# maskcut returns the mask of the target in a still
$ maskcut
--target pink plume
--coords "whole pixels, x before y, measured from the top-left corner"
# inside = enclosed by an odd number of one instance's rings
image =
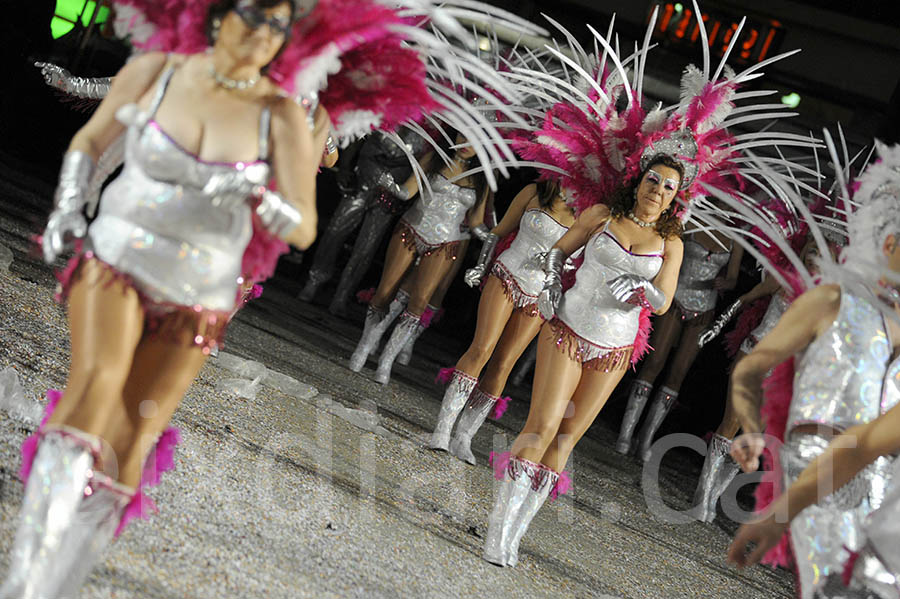
[[[278,238],[269,234],[261,224],[254,211],[253,218],[253,234],[242,258],[242,273],[245,278],[254,282],[263,282],[274,274],[280,256],[289,252],[290,248],[287,244]],[[254,298],[259,296],[250,296]]]
[[[357,301],[362,304],[367,305],[369,304],[374,296],[375,292],[375,288],[369,288],[367,289],[359,290],[356,295]]]
[[[40,439],[41,434],[45,426],[55,409],[62,396],[62,392],[54,389],[48,389],[46,392],[47,405],[45,407],[44,414],[37,431],[27,437],[21,447],[22,464],[19,471],[19,477],[22,482],[27,482]]]
[[[435,383],[438,384],[445,385],[449,383],[455,370],[454,367],[441,368],[435,379]]]
[[[488,417],[493,420],[498,420],[502,417],[506,410],[510,401],[512,397],[506,396],[497,399]]]
[[[143,491],[139,490],[134,494],[132,499],[126,507],[124,511],[121,519],[114,534],[114,538],[118,538],[131,520],[138,519],[148,520],[152,514],[158,513],[158,508],[151,498],[143,493]]]
[[[568,471],[563,471],[559,473],[558,480],[551,491],[549,496],[551,501],[556,500],[560,496],[569,493],[572,487],[572,480]]]
[[[652,326],[650,318],[650,310],[646,308],[642,308],[639,317],[639,328],[634,343],[634,349],[631,358],[631,363],[633,367],[642,357],[652,349],[649,343],[650,334],[652,330]]]
[[[492,451],[489,456],[489,465],[493,467],[494,473],[494,477],[498,480],[505,481],[505,476],[508,469],[511,457],[510,452],[497,453]]]
[[[160,436],[153,450],[147,458],[143,468],[140,486],[126,508],[122,518],[115,533],[116,538],[120,535],[130,521],[136,518],[149,519],[150,515],[158,512],[158,508],[150,497],[143,492],[145,488],[159,485],[161,473],[171,471],[175,466],[174,456],[175,448],[181,441],[180,432],[175,427],[168,427]]]
[[[766,311],[771,300],[771,297],[757,299],[743,310],[737,318],[734,329],[724,335],[724,343],[728,357],[734,357],[740,349],[741,344],[760,323]]]

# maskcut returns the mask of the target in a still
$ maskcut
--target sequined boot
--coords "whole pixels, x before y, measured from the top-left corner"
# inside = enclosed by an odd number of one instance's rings
[[[331,278],[331,274],[327,272],[315,270],[313,267],[309,272],[306,284],[298,295],[298,299],[305,302],[309,302],[313,300],[320,287]]]
[[[477,382],[476,379],[459,370],[454,370],[444,394],[437,422],[429,444],[429,448],[448,451],[451,432],[457,417],[465,405]]]
[[[720,496],[724,493],[738,472],[738,466],[729,456],[731,441],[718,434],[714,434],[710,441],[694,498],[694,505],[699,510],[697,518],[705,522],[712,522],[716,515],[716,505]]]
[[[69,555],[71,548],[64,540],[75,520],[100,450],[99,439],[76,430],[54,428],[43,433],[33,460],[25,488],[20,522],[11,552],[9,570],[0,594],[1,599],[44,599],[57,596],[65,581],[65,573],[59,566]]]
[[[460,459],[472,465],[477,464],[471,449],[471,443],[472,439],[496,404],[499,398],[488,394],[476,387],[469,397],[463,409],[456,426],[454,437],[449,447],[450,453]]]
[[[649,461],[651,454],[651,448],[656,432],[666,417],[679,394],[664,386],[658,390],[649,409],[645,423],[640,432],[638,448],[637,452],[644,462]]]
[[[635,379],[632,384],[626,410],[622,420],[619,436],[614,449],[621,454],[626,454],[630,452],[632,441],[632,437],[637,424],[642,414],[648,398],[652,390],[652,385],[644,381]]]
[[[368,357],[376,348],[387,328],[396,316],[394,309],[397,301],[396,297],[387,312],[381,311],[370,305],[367,310],[363,333],[349,361],[349,369],[354,372],[360,372],[365,364]]]
[[[526,471],[526,475],[530,480],[530,486],[512,527],[512,536],[507,556],[507,566],[515,566],[518,561],[518,550],[520,542],[536,514],[541,508],[559,480],[559,474],[550,468],[541,466],[537,469],[531,468]]]
[[[416,341],[430,325],[439,310],[430,305],[428,305],[420,320],[419,324],[410,340],[404,346],[398,355],[396,361],[402,365],[407,365],[410,363]]]
[[[516,562],[510,558],[514,540],[519,529],[517,525],[520,521],[520,514],[524,518],[521,522],[524,528],[518,536],[521,537],[540,505],[534,508],[535,497],[529,499],[536,481],[544,477],[549,470],[542,466],[525,459],[507,454],[491,454],[495,475],[501,482],[489,520],[482,557],[487,561],[499,566],[505,567]],[[533,512],[529,516],[523,509],[527,502]]]
[[[374,379],[378,382],[386,385],[389,381],[393,364],[398,354],[414,334],[419,325],[420,317],[409,312],[405,311],[400,317],[390,337],[382,350]]]

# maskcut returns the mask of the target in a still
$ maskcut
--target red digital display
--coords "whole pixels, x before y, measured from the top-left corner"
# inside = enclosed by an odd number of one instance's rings
[[[647,19],[648,24],[654,7],[659,7],[657,22],[653,35],[654,39],[663,39],[674,45],[695,47],[702,43],[699,24],[694,13],[692,2],[664,2],[656,0],[651,3]],[[784,36],[784,30],[780,22],[772,19],[766,20],[748,18],[742,29],[729,58],[730,62],[749,64],[763,61],[774,54]],[[718,11],[714,12],[702,11],[701,17],[705,25],[711,56],[720,57],[724,54],[737,30],[740,19]]]

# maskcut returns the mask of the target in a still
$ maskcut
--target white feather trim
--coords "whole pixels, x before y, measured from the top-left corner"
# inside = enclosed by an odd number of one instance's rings
[[[113,24],[113,29],[116,37],[123,39],[129,37],[133,42],[144,43],[156,32],[156,26],[146,21],[145,14],[132,6],[117,4],[114,11],[115,17]]]
[[[346,147],[355,140],[364,136],[380,126],[382,120],[382,116],[371,111],[365,110],[353,110],[344,112],[334,124],[335,132],[338,137],[341,147]]]
[[[341,52],[338,46],[333,43],[320,53],[306,66],[295,75],[295,94],[307,96],[324,88],[330,75],[339,72],[341,68],[340,56]]]

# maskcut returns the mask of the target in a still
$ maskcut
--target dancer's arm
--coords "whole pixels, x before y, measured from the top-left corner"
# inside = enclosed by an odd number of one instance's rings
[[[763,280],[746,293],[739,298],[743,306],[745,306],[763,297],[775,294],[780,289],[780,285],[774,277],[766,276]]]
[[[321,166],[325,168],[332,168],[337,162],[339,157],[339,153],[336,146],[333,146],[333,150],[329,151],[327,142],[331,136],[333,127],[330,116],[325,108],[321,104],[316,107],[314,115],[314,148],[322,148],[322,155]]]
[[[501,238],[509,234],[517,228],[522,217],[528,206],[537,195],[537,186],[534,184],[529,184],[522,189],[515,197],[499,223],[491,232]]]
[[[570,228],[553,247],[562,251],[567,258],[580,248],[584,246],[597,230],[610,219],[610,212],[608,206],[601,204],[597,204],[586,210],[578,217]]]
[[[880,456],[900,452],[900,406],[896,406],[876,420],[849,429],[834,439],[827,450],[810,463],[785,493],[779,496],[766,510],[759,520],[743,525],[738,531],[728,553],[728,559],[739,567],[745,567],[757,563],[765,553],[777,544],[790,522],[803,510],[846,484],[864,468]],[[746,550],[749,543],[753,543],[757,546],[749,554]]]
[[[467,214],[467,222],[472,230],[483,225],[487,206],[492,198],[492,192],[489,187],[486,187],[482,196],[476,204],[471,208]]]
[[[746,472],[758,469],[758,459],[764,445],[761,438],[762,426],[760,420],[761,388],[764,377],[768,371],[807,346],[833,322],[839,310],[841,295],[839,285],[823,285],[805,293],[795,300],[776,325],[755,347],[752,352],[738,362],[730,378],[730,391],[732,404],[745,434],[734,441],[732,455]]]
[[[300,214],[300,222],[283,237],[285,241],[301,249],[307,249],[315,239],[317,228],[317,213],[315,203],[315,181],[323,149],[314,145],[313,135],[307,126],[306,113],[302,107],[288,98],[281,98],[272,105],[272,129],[274,174],[281,194]]]
[[[734,289],[737,283],[740,267],[744,252],[743,247],[736,245],[732,250],[726,272],[725,277],[718,277],[712,282],[715,289],[724,291]]]
[[[664,314],[672,304],[677,286],[678,278],[683,256],[683,243],[681,239],[676,237],[665,241],[665,251],[663,259],[663,264],[659,272],[651,283],[665,295],[665,301],[661,307],[653,311],[657,315]]]
[[[124,132],[125,126],[114,117],[119,108],[128,103],[136,103],[154,84],[167,62],[167,55],[159,52],[151,52],[136,58],[125,65],[112,80],[109,92],[88,121],[74,136],[69,147],[69,151],[81,151],[86,153],[96,162],[109,145]]]

